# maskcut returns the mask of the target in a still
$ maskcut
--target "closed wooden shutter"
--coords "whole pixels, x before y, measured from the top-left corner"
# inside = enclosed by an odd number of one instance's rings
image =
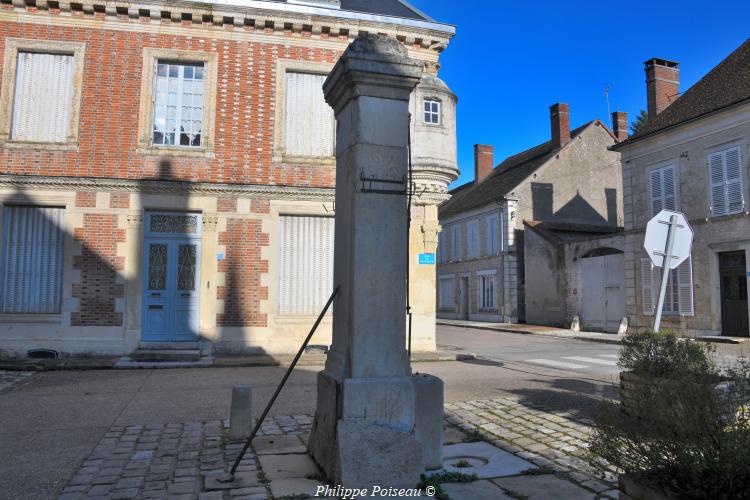
[[[678,283],[679,297],[679,314],[693,316],[694,314],[693,289],[692,276],[692,269],[691,258],[688,258],[675,269]]]
[[[657,296],[655,289],[654,271],[655,269],[650,259],[651,258],[641,258],[641,281],[642,297],[643,315],[654,315],[655,311]]]
[[[67,140],[68,126],[72,103],[72,86],[73,56],[67,55],[20,52],[18,54],[13,116],[12,139],[17,140],[47,142],[63,142]]]
[[[444,309],[452,309],[455,307],[454,300],[454,282],[453,278],[440,278],[439,281],[440,307]]]
[[[4,245],[3,297],[2,308],[4,313],[59,313],[61,300],[61,283],[64,237],[64,210],[60,208],[5,206],[3,219]]]
[[[467,232],[468,240],[467,244],[468,248],[468,258],[476,258],[478,255],[479,245],[478,222],[474,221],[470,221],[467,226]]]
[[[285,151],[288,155],[333,157],[334,117],[333,111],[325,101],[322,89],[326,76],[314,74],[287,72],[286,77]]]
[[[279,314],[292,315],[312,315],[319,314],[332,292],[333,281],[334,219],[329,217],[291,216],[281,216],[280,221],[280,269]]]
[[[461,256],[460,228],[459,224],[453,226],[452,231],[452,245],[451,260],[456,261],[460,260]]]
[[[676,210],[675,166],[669,166],[653,170],[650,174],[650,188],[651,198],[652,216],[654,216],[662,210]]]
[[[740,148],[736,147],[723,151],[709,154],[709,169],[711,196],[711,215],[717,217],[743,212],[745,204],[742,177],[742,169]]]

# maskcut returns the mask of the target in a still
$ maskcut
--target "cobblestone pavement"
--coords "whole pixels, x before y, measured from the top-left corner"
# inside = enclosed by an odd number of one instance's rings
[[[587,459],[588,439],[592,422],[587,419],[573,419],[569,413],[552,411],[526,403],[522,405],[517,398],[506,397],[492,399],[446,404],[446,421],[461,429],[542,467],[548,468],[603,497],[617,497],[617,474],[611,465],[604,463],[592,463]]]
[[[64,489],[58,500],[99,499],[135,499],[158,498],[213,500],[257,500],[271,498],[269,484],[260,470],[256,455],[251,449],[241,463],[237,473],[248,479],[243,487],[221,491],[204,491],[203,474],[217,474],[227,470],[236,457],[243,443],[229,441],[226,436],[227,420],[198,423],[113,427],[109,430]],[[446,404],[446,418],[448,442],[479,438],[532,462],[550,472],[590,490],[597,498],[617,498],[616,475],[607,465],[593,465],[586,459],[587,441],[591,421],[571,418],[568,414],[522,404],[513,397]],[[307,444],[313,418],[308,414],[267,418],[258,436],[297,435]]]
[[[228,441],[224,430],[229,424],[225,421],[202,422],[120,427],[111,427],[62,492],[57,500],[94,499],[140,499],[155,498],[215,500],[223,499],[242,500],[257,500],[269,498],[266,486],[257,476],[258,465],[254,453],[250,449],[240,464],[237,475],[251,476],[247,486],[230,490],[203,492],[203,474],[223,473],[233,462],[244,443]],[[258,435],[309,434],[312,418],[306,415],[276,417],[266,420]]]
[[[29,379],[33,374],[33,372],[14,371],[0,370],[0,393],[4,391],[9,389],[16,384],[20,383]]]

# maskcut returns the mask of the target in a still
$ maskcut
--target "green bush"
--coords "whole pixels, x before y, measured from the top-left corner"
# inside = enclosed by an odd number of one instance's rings
[[[623,341],[619,356],[618,366],[624,370],[632,371],[640,375],[659,377],[670,377],[685,373],[714,376],[717,370],[714,359],[715,349],[712,345],[697,342],[691,339],[680,339],[670,330],[664,330],[659,333],[638,333],[626,335]]]
[[[750,362],[743,360],[722,373],[716,368],[712,349],[690,341],[679,340],[670,333],[629,335],[620,358],[620,367],[637,373],[642,379],[629,391],[627,411],[623,411],[618,403],[606,403],[596,417],[589,450],[593,459],[604,459],[622,471],[636,476],[656,487],[671,491],[679,498],[702,499],[735,499],[750,498],[750,411],[747,403],[750,399]]]

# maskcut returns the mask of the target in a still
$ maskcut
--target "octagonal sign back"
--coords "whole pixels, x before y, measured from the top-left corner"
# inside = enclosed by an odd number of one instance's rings
[[[671,269],[675,269],[690,256],[693,237],[693,231],[685,217],[682,213],[668,210],[663,210],[648,222],[644,243],[644,247],[655,266],[659,267],[663,267],[664,255],[668,234],[671,216],[673,215],[677,216],[677,225],[675,232],[673,243],[672,253],[673,258],[669,259],[668,266]]]

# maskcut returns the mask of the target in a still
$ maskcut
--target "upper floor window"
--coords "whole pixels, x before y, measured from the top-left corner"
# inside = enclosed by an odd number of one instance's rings
[[[486,230],[485,234],[486,246],[486,254],[490,256],[499,254],[500,246],[499,221],[499,217],[495,215],[485,219],[486,223]]]
[[[446,254],[446,246],[445,242],[446,238],[445,233],[441,231],[438,235],[437,258],[437,263],[444,263]]]
[[[428,124],[437,125],[441,124],[441,103],[439,100],[432,98],[424,98],[424,123]]]
[[[676,210],[675,165],[671,165],[652,170],[649,175],[650,179],[651,211],[653,217],[663,210]]]
[[[286,104],[284,141],[285,153],[292,156],[325,157],[330,157],[334,155],[334,115],[332,108],[325,102],[322,87],[327,75],[288,71],[286,75]]]
[[[141,78],[141,96],[139,113],[137,153],[148,155],[164,155],[213,157],[213,150],[216,107],[216,90],[218,75],[218,55],[214,52],[201,52],[145,47],[143,51],[143,66]]]
[[[467,258],[474,258],[478,257],[479,251],[479,242],[478,221],[470,221],[467,225]]]
[[[460,230],[460,226],[461,225],[457,224],[452,227],[452,240],[451,259],[455,261],[460,260],[461,256],[461,247]]]
[[[739,213],[743,211],[745,206],[742,172],[741,154],[739,146],[722,151],[709,154],[709,166],[711,197],[711,216],[717,217]]]
[[[0,141],[8,141],[7,147],[19,147],[49,149],[67,149],[74,146],[77,141],[83,70],[84,43],[6,38],[5,55],[2,77],[2,91],[0,113]]]
[[[204,63],[185,63],[158,61],[156,66],[152,141],[154,145],[200,147],[202,143],[204,100],[204,78],[205,70]]]

